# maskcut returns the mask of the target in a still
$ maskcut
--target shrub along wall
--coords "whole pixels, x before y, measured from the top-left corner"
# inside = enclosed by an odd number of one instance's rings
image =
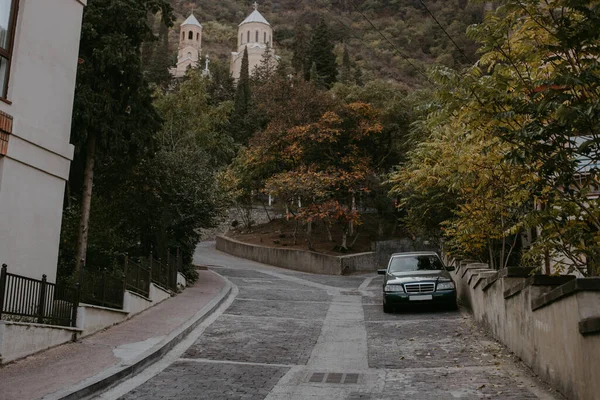
[[[498,271],[490,270],[486,264],[460,263],[453,273],[460,300],[471,309],[476,320],[484,325],[493,335],[526,363],[540,376],[568,398],[579,399],[597,399],[600,392],[600,380],[597,375],[600,370],[600,278],[577,279],[572,276],[547,276],[531,275],[532,269],[510,268]]]

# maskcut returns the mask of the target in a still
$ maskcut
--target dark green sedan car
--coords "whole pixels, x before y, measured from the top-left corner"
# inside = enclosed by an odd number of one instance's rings
[[[383,310],[387,313],[392,312],[396,306],[421,304],[440,304],[452,309],[457,309],[456,297],[457,299],[455,284],[449,273],[455,268],[445,266],[438,255],[434,252],[412,252],[408,253],[397,253],[392,255],[387,268],[378,270],[379,274],[384,275],[383,292]]]

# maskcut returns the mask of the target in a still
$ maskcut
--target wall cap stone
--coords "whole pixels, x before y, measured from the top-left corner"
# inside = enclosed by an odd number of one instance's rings
[[[535,311],[563,298],[577,293],[583,291],[600,291],[600,277],[595,277],[591,278],[587,278],[573,279],[566,283],[532,301],[532,310]]]
[[[581,320],[579,323],[579,332],[583,335],[600,334],[600,317],[592,317]]]
[[[153,302],[153,300],[149,298],[131,290],[127,289],[126,292],[131,295],[137,297],[138,297],[149,302]]]
[[[531,276],[532,272],[536,270],[536,268],[528,267],[508,267],[499,270],[499,277],[504,277],[527,278]]]
[[[461,277],[464,277],[469,270],[476,269],[489,269],[486,267],[489,267],[488,264],[480,263],[473,263],[469,264],[463,268],[462,267],[462,272]]]
[[[488,277],[497,275],[496,271],[492,270],[487,270],[489,271],[483,271],[480,273],[476,275],[478,275],[477,280],[476,279],[474,286],[473,284],[473,289],[477,288],[481,282],[487,281]]]
[[[125,314],[129,314],[129,312],[121,309],[118,309],[100,306],[84,303],[79,303],[79,307],[95,309],[101,310],[118,313]]]
[[[80,333],[84,330],[76,327],[68,327],[64,326],[52,325],[36,323],[27,323],[14,321],[10,321],[0,320],[0,325],[10,325],[30,327],[34,327],[50,329],[57,330],[63,330]]]
[[[575,276],[571,275],[558,276],[538,275],[532,275],[523,282],[517,284],[504,291],[504,298],[506,299],[511,297],[519,293],[527,287],[530,286],[560,286],[576,278]]]
[[[482,287],[482,291],[487,291],[495,282],[499,280],[500,276],[498,271],[497,270],[495,274],[484,279],[485,283],[484,284]]]

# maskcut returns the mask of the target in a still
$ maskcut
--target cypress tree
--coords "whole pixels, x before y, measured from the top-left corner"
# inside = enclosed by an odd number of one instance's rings
[[[169,48],[169,40],[168,35],[169,29],[166,24],[162,23],[160,27],[159,36],[158,40],[155,45],[147,67],[147,77],[148,81],[154,83],[159,86],[166,86],[170,83],[172,78],[169,69],[172,65],[172,60]]]
[[[295,28],[295,37],[293,45],[293,50],[292,65],[297,75],[303,75],[307,73],[306,68],[307,61],[309,53],[309,41],[308,37],[306,33],[306,28],[303,23],[299,22]]]
[[[315,62],[313,62],[311,68],[309,72],[309,80],[315,84],[317,86],[319,86],[321,84],[321,80],[318,73],[317,67]]]
[[[330,88],[332,84],[337,81],[337,69],[336,58],[334,52],[334,45],[331,38],[328,26],[322,18],[314,32],[310,45],[310,62],[316,64],[316,68],[320,79],[326,88]]]
[[[352,67],[347,46],[344,45],[344,49],[341,68],[340,71],[340,81],[347,84],[347,83],[351,82],[352,78],[352,70],[351,72]]]
[[[250,106],[251,97],[250,82],[249,63],[247,47],[245,48],[242,60],[240,75],[238,82],[237,81],[236,93],[234,101],[234,108],[232,116],[232,121],[233,135],[237,142],[242,143],[246,143],[251,134],[246,119]]]
[[[247,114],[250,101],[250,85],[249,62],[247,47],[245,48],[242,60],[240,75],[237,85],[234,107],[234,117],[243,118]]]

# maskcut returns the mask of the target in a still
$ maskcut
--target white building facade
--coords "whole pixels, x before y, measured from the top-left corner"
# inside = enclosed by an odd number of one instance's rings
[[[202,52],[202,26],[192,13],[181,25],[180,30],[178,52],[177,64],[175,68],[171,69],[171,74],[176,78],[180,78],[184,76],[188,68],[197,68]]]
[[[45,273],[49,282],[55,282],[65,185],[67,180],[74,149],[69,142],[83,9],[88,0],[0,0],[0,264],[8,264],[9,272],[38,279]]]
[[[259,65],[267,48],[269,47],[274,61],[276,59],[273,47],[273,30],[270,24],[262,15],[258,10],[258,6],[255,2],[253,12],[239,25],[237,38],[238,44],[236,52],[232,52],[230,67],[231,74],[235,80],[239,80],[244,50],[248,50],[249,71],[251,75],[255,67]]]

